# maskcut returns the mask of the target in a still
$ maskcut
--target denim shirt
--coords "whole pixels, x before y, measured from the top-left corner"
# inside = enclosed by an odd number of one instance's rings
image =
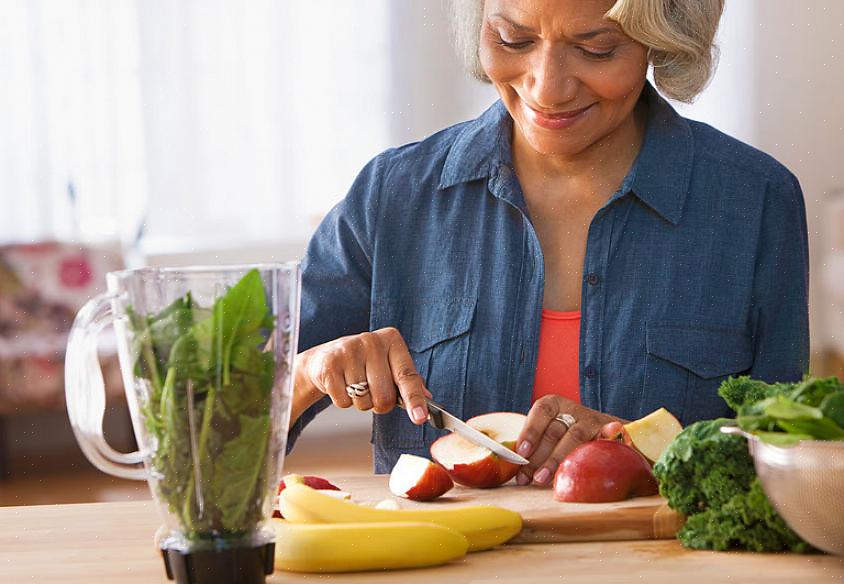
[[[631,420],[664,406],[684,423],[731,414],[716,390],[725,378],[745,373],[770,382],[799,380],[808,367],[808,252],[804,202],[797,179],[774,159],[702,123],[686,120],[647,84],[641,98],[646,101],[647,123],[642,148],[621,186],[595,215],[589,228],[583,269],[579,350],[580,399],[585,406]],[[528,412],[531,404],[544,288],[544,260],[511,160],[512,119],[500,101],[475,120],[450,127],[422,141],[381,153],[362,170],[345,199],[328,214],[311,239],[303,264],[300,351],[341,336],[393,326],[404,336],[416,367],[437,402],[462,419],[494,411]],[[412,424],[403,410],[373,416],[374,471],[387,473],[402,452],[424,455],[440,430]],[[291,430],[289,449],[306,424],[331,402],[327,397],[306,411]]]

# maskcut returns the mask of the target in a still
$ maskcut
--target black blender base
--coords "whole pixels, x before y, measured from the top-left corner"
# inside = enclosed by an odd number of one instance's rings
[[[274,561],[274,541],[257,547],[243,547],[214,551],[202,551],[183,553],[177,550],[161,549],[168,579],[174,580],[179,584],[265,584],[266,576],[273,573]]]

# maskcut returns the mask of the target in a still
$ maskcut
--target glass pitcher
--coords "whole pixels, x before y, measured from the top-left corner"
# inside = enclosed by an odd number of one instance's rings
[[[161,546],[168,577],[181,582],[263,582],[272,569],[274,535],[268,524],[284,458],[292,390],[292,368],[298,334],[300,275],[298,262],[249,266],[175,268],[126,270],[107,274],[107,292],[89,301],[77,315],[70,334],[66,360],[66,402],[73,431],[85,455],[99,470],[124,478],[147,480],[166,524]],[[102,328],[113,322],[127,399],[139,451],[131,453],[118,453],[104,440],[102,424],[105,407],[104,383],[97,356],[97,337]]]

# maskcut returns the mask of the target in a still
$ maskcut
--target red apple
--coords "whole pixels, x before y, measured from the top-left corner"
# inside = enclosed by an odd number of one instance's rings
[[[389,480],[389,488],[392,494],[414,500],[423,501],[431,500],[449,491],[453,486],[452,480],[443,467],[425,458],[408,454],[402,454],[399,458],[391,473]]]
[[[339,488],[331,483],[326,479],[321,477],[309,475],[304,476],[295,474],[288,474],[280,482],[278,488],[277,495],[281,493],[286,487],[285,480],[294,483],[303,484],[314,489],[320,490],[337,491],[341,491]],[[284,518],[274,505],[273,518]]]
[[[630,446],[613,440],[594,440],[580,445],[571,452],[558,467],[554,480],[554,498],[560,502],[597,503],[619,501],[631,497],[653,495],[658,492],[658,483],[647,460]]]
[[[444,467],[454,482],[468,487],[485,488],[498,486],[508,481],[516,475],[520,466],[504,460],[486,448],[474,444],[455,433],[441,437],[433,443],[430,450],[433,459]],[[475,417],[467,420],[467,424],[480,431],[509,449],[513,449],[527,418],[523,414],[506,412],[496,412]]]
[[[677,434],[681,432],[682,426],[674,416],[664,408],[661,408],[638,420],[629,423],[624,426],[622,431],[625,437],[625,443],[631,445],[651,462],[655,463]]]

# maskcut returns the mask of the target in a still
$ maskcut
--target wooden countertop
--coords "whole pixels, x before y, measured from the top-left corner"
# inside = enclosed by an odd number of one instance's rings
[[[810,556],[738,553],[687,552],[674,540],[621,542],[513,545],[470,555],[460,561],[430,569],[333,575],[277,573],[267,579],[269,583],[322,582],[361,582],[512,584],[530,582],[549,584],[553,582],[598,584],[640,581],[649,584],[706,582],[779,583],[812,582],[844,582],[844,558],[821,555]],[[153,544],[153,535],[160,523],[157,508],[149,501],[0,508],[0,582],[5,584],[30,583],[144,583],[167,582],[162,561]]]

